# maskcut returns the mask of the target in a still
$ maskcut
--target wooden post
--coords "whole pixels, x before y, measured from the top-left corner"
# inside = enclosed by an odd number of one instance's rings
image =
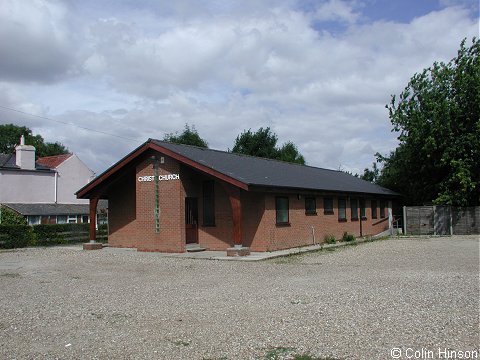
[[[96,221],[97,207],[99,199],[98,197],[95,197],[90,199],[90,209],[89,213],[90,217],[89,232],[89,236],[90,242],[88,243],[84,243],[83,245],[83,249],[86,250],[95,250],[100,249],[102,248],[102,244],[96,242]]]
[[[223,187],[228,195],[232,210],[233,230],[233,247],[228,249],[227,250],[227,256],[243,256],[251,254],[248,247],[243,247],[242,236],[242,212],[241,191],[238,187],[234,187],[228,184],[222,183]]]

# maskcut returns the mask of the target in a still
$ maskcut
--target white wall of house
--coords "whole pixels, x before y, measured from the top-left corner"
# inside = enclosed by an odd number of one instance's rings
[[[22,170],[0,170],[0,203],[53,203],[55,200],[55,176],[54,172],[46,172]]]
[[[75,192],[77,191],[93,179],[95,173],[87,167],[75,154],[73,154],[56,168],[58,173],[57,196],[57,203],[80,204],[85,204],[90,201],[87,199],[76,199]]]

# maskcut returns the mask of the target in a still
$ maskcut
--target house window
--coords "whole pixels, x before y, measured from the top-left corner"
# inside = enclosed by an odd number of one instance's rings
[[[89,223],[89,215],[82,215],[82,223]]]
[[[371,200],[371,213],[372,219],[377,219],[377,201],[375,200]]]
[[[305,214],[310,215],[315,215],[317,214],[316,209],[316,198],[314,197],[306,197],[305,200]]]
[[[380,203],[380,218],[385,218],[385,201],[381,200]]]
[[[67,223],[77,223],[77,216],[73,215],[68,215],[67,219]]]
[[[289,201],[288,197],[276,197],[276,223],[279,224],[289,224]]]
[[[360,208],[360,215],[363,221],[367,219],[366,215],[365,200],[366,199],[361,199],[359,200]]]
[[[333,205],[333,198],[329,197],[325,197],[323,198],[324,206],[324,214],[331,215],[329,214],[334,214]]]
[[[346,199],[344,198],[338,198],[338,219],[341,221],[346,221]]]
[[[28,225],[37,225],[41,223],[41,216],[32,215],[28,215],[30,216],[27,216]]]
[[[59,224],[63,224],[67,223],[67,216],[65,215],[58,215],[57,218],[57,222],[55,223]]]
[[[350,201],[351,209],[351,219],[354,220],[358,220],[358,201],[356,198],[352,198]]]
[[[215,226],[215,206],[214,185],[214,181],[205,181],[203,184],[203,226]]]

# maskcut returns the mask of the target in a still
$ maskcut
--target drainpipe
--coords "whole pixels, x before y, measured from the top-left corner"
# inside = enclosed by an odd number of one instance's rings
[[[57,195],[58,189],[58,173],[59,172],[55,171],[54,188],[54,202],[57,203],[58,197],[58,193]]]

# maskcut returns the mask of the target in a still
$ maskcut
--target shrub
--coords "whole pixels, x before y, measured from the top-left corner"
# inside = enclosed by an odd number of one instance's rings
[[[334,235],[330,234],[326,234],[328,235],[325,235],[324,239],[325,243],[330,244],[334,244],[336,243],[336,239]]]
[[[5,225],[27,225],[27,222],[25,218],[14,211],[6,207],[0,207],[0,224]]]
[[[344,232],[343,236],[342,237],[342,241],[345,242],[351,242],[355,240],[355,239],[354,235],[347,233],[349,232]]]
[[[1,224],[0,227],[0,248],[8,249],[25,247],[31,245],[35,245],[35,235],[33,232],[31,227],[26,225],[5,225]]]
[[[64,244],[68,242],[88,241],[88,234],[89,224],[43,224],[33,226],[33,230],[36,235],[37,239],[37,245],[47,245]]]

